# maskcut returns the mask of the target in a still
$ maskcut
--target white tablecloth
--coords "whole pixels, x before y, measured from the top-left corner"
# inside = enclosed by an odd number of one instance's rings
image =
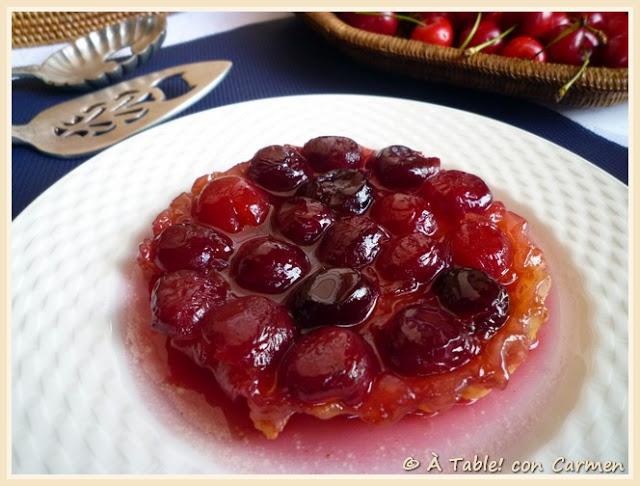
[[[246,25],[291,16],[286,12],[186,12],[168,16],[167,37],[163,46],[171,46],[216,33],[222,32]],[[550,105],[549,107],[601,136],[624,146],[628,146],[628,104],[624,103],[610,107],[582,109],[560,108]],[[61,47],[61,45],[54,45],[31,48],[12,49],[12,66],[40,63],[50,54]]]

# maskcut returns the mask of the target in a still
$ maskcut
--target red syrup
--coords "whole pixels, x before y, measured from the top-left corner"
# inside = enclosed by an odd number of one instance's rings
[[[556,279],[546,302],[550,316],[539,332],[539,344],[515,372],[504,390],[495,390],[473,404],[460,404],[445,412],[432,416],[408,416],[391,425],[372,425],[344,417],[322,420],[306,415],[295,415],[276,440],[268,440],[251,424],[245,400],[231,401],[218,386],[210,371],[200,367],[150,327],[146,285],[138,269],[131,271],[127,310],[126,339],[132,361],[131,365],[145,400],[158,420],[174,435],[182,436],[196,454],[207,456],[215,468],[230,472],[263,473],[403,473],[402,464],[408,456],[422,461],[425,468],[433,453],[438,453],[444,472],[450,471],[449,459],[456,457],[473,458],[474,454],[488,454],[494,457],[523,458],[545,442],[549,434],[549,412],[560,417],[570,408],[571,397],[557,396],[572,365],[570,353],[573,332],[558,301]]]

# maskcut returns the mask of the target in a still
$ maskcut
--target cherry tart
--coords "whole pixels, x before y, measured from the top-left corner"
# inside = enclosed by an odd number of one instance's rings
[[[179,195],[152,223],[153,236],[141,242],[138,261],[149,283],[152,329],[166,336],[168,344],[201,367],[208,368],[217,386],[232,399],[246,400],[253,425],[268,438],[276,438],[294,414],[307,414],[325,420],[342,414],[376,424],[395,422],[408,414],[436,414],[458,403],[469,403],[506,384],[537,342],[538,329],[548,319],[545,302],[551,283],[542,252],[528,237],[526,221],[494,199],[484,180],[467,172],[441,169],[439,159],[397,144],[374,152],[345,137],[325,136],[309,140],[304,146],[274,145],[260,149],[252,158],[227,171],[198,177],[190,191]]]

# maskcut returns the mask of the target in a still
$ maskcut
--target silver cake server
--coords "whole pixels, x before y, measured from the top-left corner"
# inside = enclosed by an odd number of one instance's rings
[[[12,143],[28,144],[45,153],[61,157],[72,157],[94,153],[175,115],[200,100],[222,80],[232,66],[231,61],[219,60],[182,65],[135,78],[51,107],[39,113],[27,125],[12,125]],[[171,91],[179,85],[185,93],[179,94]]]
[[[129,18],[77,39],[51,55],[40,65],[16,67],[12,69],[12,79],[36,78],[52,86],[86,89],[103,87],[122,78],[122,76],[149,59],[159,48],[165,38],[167,25],[166,14],[149,14]]]

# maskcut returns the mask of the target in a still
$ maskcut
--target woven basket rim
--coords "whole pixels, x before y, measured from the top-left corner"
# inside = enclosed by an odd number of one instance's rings
[[[351,26],[331,12],[308,12],[301,14],[322,29],[342,42],[361,49],[365,49],[375,54],[413,61],[424,61],[445,65],[453,65],[462,70],[482,71],[496,75],[525,81],[552,85],[556,85],[562,80],[566,80],[575,74],[577,66],[549,63],[543,63],[491,54],[478,53],[470,57],[462,57],[460,49],[451,47],[436,46],[419,41],[369,32]],[[628,68],[588,67],[582,77],[574,85],[596,91],[627,91],[628,83]]]

